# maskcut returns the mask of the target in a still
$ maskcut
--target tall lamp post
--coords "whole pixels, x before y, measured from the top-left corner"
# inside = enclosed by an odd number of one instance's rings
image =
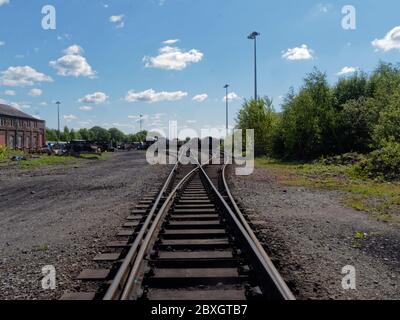
[[[252,32],[248,37],[248,39],[253,40],[254,40],[254,87],[254,99],[257,100],[258,100],[257,81],[257,36],[260,36],[260,33],[256,32]]]
[[[226,104],[226,135],[228,138],[229,128],[229,101],[228,92],[229,84],[227,84],[223,87],[226,89],[226,98],[225,96]]]
[[[57,137],[58,141],[56,142],[60,142],[60,106],[61,102],[59,101],[56,102],[57,107],[58,121],[58,133]]]
[[[142,117],[144,116],[140,115],[140,132],[142,132]]]

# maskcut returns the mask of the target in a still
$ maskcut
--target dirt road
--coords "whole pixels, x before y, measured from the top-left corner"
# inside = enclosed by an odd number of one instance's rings
[[[143,152],[122,152],[109,155],[108,160],[84,160],[76,164],[61,165],[29,169],[0,167],[0,299],[51,299],[60,297],[64,291],[78,285],[73,279],[84,267],[92,267],[91,258],[103,250],[105,242],[113,240],[118,228],[123,224],[123,220],[138,201],[140,196],[153,187],[160,185],[170,170],[165,166],[148,166]],[[41,289],[42,266],[53,265],[57,272],[57,290],[45,290]]]

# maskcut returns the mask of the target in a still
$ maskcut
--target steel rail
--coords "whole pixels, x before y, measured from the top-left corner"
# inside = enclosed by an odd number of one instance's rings
[[[293,294],[285,282],[282,278],[261,244],[246,220],[244,216],[233,197],[227,182],[226,175],[226,170],[229,164],[224,164],[222,171],[222,179],[224,188],[226,193],[235,212],[237,217],[251,239],[255,245],[258,251],[262,257],[265,263],[265,266],[272,279],[278,288],[282,295],[286,300],[296,300]]]
[[[201,165],[199,168],[203,176],[210,187],[228,213],[232,221],[239,232],[243,237],[246,245],[251,251],[250,253],[254,255],[258,260],[263,271],[268,274],[272,283],[278,292],[274,292],[273,287],[269,294],[272,296],[279,296],[279,298],[286,300],[295,300],[295,298],[286,284],[277,271],[272,262],[268,257],[263,248],[247,223],[241,213],[240,214],[243,218],[243,220],[238,218],[239,212],[235,214],[209,177]]]
[[[158,212],[145,238],[142,243],[131,270],[124,289],[121,296],[120,300],[128,300],[132,298],[132,293],[133,289],[138,282],[139,274],[140,270],[146,254],[149,249],[152,240],[156,231],[159,227],[171,203],[172,203],[181,187],[201,168],[210,162],[213,158],[209,159],[207,163],[201,164],[198,162],[197,158],[200,154],[193,155],[193,151],[190,151],[191,155],[190,156],[198,163],[198,167],[189,172],[179,183],[171,192],[166,200]],[[182,150],[182,154],[188,150]]]
[[[120,300],[130,300],[132,297],[132,290],[134,285],[138,283],[139,273],[146,254],[149,249],[150,245],[155,233],[167,211],[170,205],[175,198],[177,193],[184,184],[190,179],[193,174],[199,170],[199,166],[187,174],[179,183],[170,194],[166,200],[163,204],[156,216],[152,224],[143,241],[130,272],[126,285],[121,296]]]
[[[153,206],[136,238],[128,252],[124,260],[106,293],[102,300],[118,300],[124,288],[124,284],[126,280],[129,275],[136,258],[138,250],[146,233],[154,215],[160,203],[162,198],[170,185],[177,170],[179,166],[180,160],[182,156],[184,151],[182,150],[181,156],[178,156],[178,160],[173,169],[169,175],[162,189],[158,195]]]

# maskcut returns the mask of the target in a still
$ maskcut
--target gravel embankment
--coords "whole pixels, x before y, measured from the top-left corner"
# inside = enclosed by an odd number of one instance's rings
[[[27,169],[15,168],[0,168],[0,299],[57,299],[67,290],[75,289],[79,291],[80,284],[73,279],[84,268],[97,267],[91,260],[98,253],[105,250],[104,245],[108,242],[114,240],[118,229],[129,212],[146,192],[162,183],[170,169],[166,166],[148,166],[143,152],[112,153],[107,161],[92,160],[82,161],[78,165],[74,164]],[[57,290],[45,290],[41,289],[42,266],[53,265],[57,272]]]
[[[336,192],[283,187],[278,183],[276,178],[266,169],[257,168],[252,176],[242,177],[231,175],[230,182],[233,193],[246,209],[255,209],[249,216],[249,220],[254,223],[258,236],[278,268],[298,299],[400,299],[400,227],[373,220],[368,214],[343,207],[340,202],[340,193]],[[342,268],[347,265],[356,267],[356,290],[342,290]],[[355,236],[357,232],[365,232],[367,237],[359,239]]]

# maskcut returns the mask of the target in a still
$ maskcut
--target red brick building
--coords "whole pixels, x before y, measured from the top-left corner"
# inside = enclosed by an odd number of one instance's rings
[[[35,151],[42,147],[46,143],[45,138],[45,121],[39,120],[19,110],[7,105],[0,104],[0,145],[5,145],[13,149],[17,149],[29,151]]]

